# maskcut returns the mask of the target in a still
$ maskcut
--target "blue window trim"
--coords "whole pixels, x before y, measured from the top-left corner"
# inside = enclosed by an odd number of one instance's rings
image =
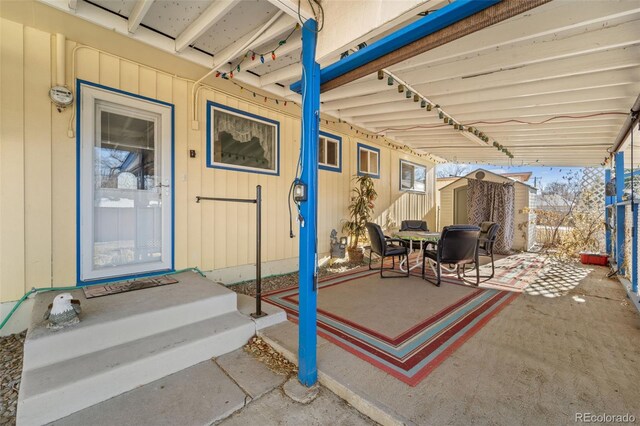
[[[425,183],[425,190],[423,191],[412,189],[408,189],[402,188],[402,163],[406,163],[412,165],[416,167],[420,167],[425,169],[425,177],[426,175],[427,167],[424,165],[402,159],[399,159],[399,190],[402,192],[407,192],[419,194],[426,194],[426,180]]]
[[[76,79],[76,280],[78,286],[112,282],[164,274],[175,271],[175,158],[175,108],[174,104],[99,84],[89,81],[80,79]],[[81,192],[80,184],[81,160],[81,111],[80,107],[81,105],[82,87],[83,85],[97,88],[170,107],[171,111],[171,190],[171,229],[170,233],[171,243],[171,268],[138,274],[134,274],[110,277],[102,279],[84,280],[81,279]]]
[[[280,123],[277,121],[221,104],[211,101],[207,101],[206,122],[206,167],[211,168],[241,172],[261,174],[276,176],[280,176]],[[272,171],[270,170],[254,168],[247,168],[230,165],[221,165],[225,163],[214,163],[212,160],[212,154],[213,150],[212,143],[212,112],[213,108],[229,111],[248,118],[274,124],[276,129],[276,169]]]
[[[338,167],[334,166],[323,164],[318,163],[318,168],[322,170],[341,173],[342,171],[342,137],[326,132],[320,130],[319,134],[324,137],[338,142]]]
[[[361,143],[357,143],[357,176],[363,176],[367,175],[373,178],[378,179],[380,178],[380,159],[381,161],[380,149]],[[360,171],[360,150],[363,148],[367,150],[376,152],[378,155],[378,174],[366,173]]]

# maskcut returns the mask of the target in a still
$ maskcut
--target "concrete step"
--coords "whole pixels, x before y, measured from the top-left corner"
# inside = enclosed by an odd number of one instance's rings
[[[216,356],[227,353],[241,347],[255,332],[255,323],[239,312],[232,312],[108,348],[37,368],[23,371],[18,407],[17,420],[19,425],[24,426],[46,424],[98,403]]]
[[[81,303],[82,311],[80,324],[56,331],[46,328],[46,323],[43,319],[43,314],[57,293],[42,293],[36,297],[31,323],[25,344],[24,367],[27,370],[40,368],[128,342],[204,320],[213,316],[237,311],[237,297],[236,293],[193,272],[185,272],[174,276],[180,283],[142,290],[89,299],[85,299],[83,291],[79,289],[71,292]]]

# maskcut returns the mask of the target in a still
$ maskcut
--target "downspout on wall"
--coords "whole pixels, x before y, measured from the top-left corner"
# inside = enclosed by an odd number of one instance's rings
[[[66,36],[60,33],[56,33],[55,39],[56,45],[56,84],[59,86],[66,86]]]

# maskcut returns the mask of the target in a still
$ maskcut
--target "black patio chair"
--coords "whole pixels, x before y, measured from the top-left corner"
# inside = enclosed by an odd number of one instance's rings
[[[490,276],[482,276],[480,277],[489,279],[493,278],[495,274],[494,257],[494,245],[496,241],[498,231],[501,226],[497,223],[488,221],[480,223],[480,230],[478,250],[478,256],[490,257],[492,270]]]
[[[401,220],[400,232],[407,231],[412,232],[410,231],[429,232],[428,226],[426,221],[416,220]],[[419,250],[425,246],[426,246],[432,243],[422,244],[418,241],[411,241],[411,248],[414,250]]]
[[[452,225],[444,228],[435,249],[427,249],[423,251],[422,278],[440,287],[441,279],[441,264],[455,265],[458,278],[464,279],[464,268],[469,264],[476,264],[476,287],[480,282],[479,271],[477,267],[478,263],[478,250],[480,227],[469,225]],[[436,262],[436,282],[434,283],[426,278],[425,270],[427,258]],[[461,267],[463,268],[461,277]]]
[[[407,271],[406,276],[409,276],[408,259],[408,250],[403,240],[395,239],[385,236],[380,226],[374,223],[368,222],[366,226],[371,244],[369,260],[369,269],[379,269],[381,278],[391,278],[383,275],[383,270],[395,270],[395,257],[398,256],[400,262],[403,255],[406,259],[407,265]],[[373,253],[377,254],[381,259],[380,268],[372,268],[371,266]],[[384,259],[388,257],[392,257],[392,268],[383,268]],[[393,243],[398,243],[397,245]]]
[[[416,220],[403,220],[400,227],[400,231],[418,231],[427,232],[429,231],[428,226],[426,221]]]

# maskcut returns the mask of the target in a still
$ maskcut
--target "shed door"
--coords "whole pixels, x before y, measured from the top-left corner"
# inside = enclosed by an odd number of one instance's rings
[[[81,85],[80,136],[80,212],[80,279],[84,281],[142,274],[172,269],[172,166],[171,149],[172,135],[170,106],[88,85]]]
[[[468,224],[467,199],[467,194],[468,192],[466,184],[464,187],[458,188],[454,190],[454,224]]]

